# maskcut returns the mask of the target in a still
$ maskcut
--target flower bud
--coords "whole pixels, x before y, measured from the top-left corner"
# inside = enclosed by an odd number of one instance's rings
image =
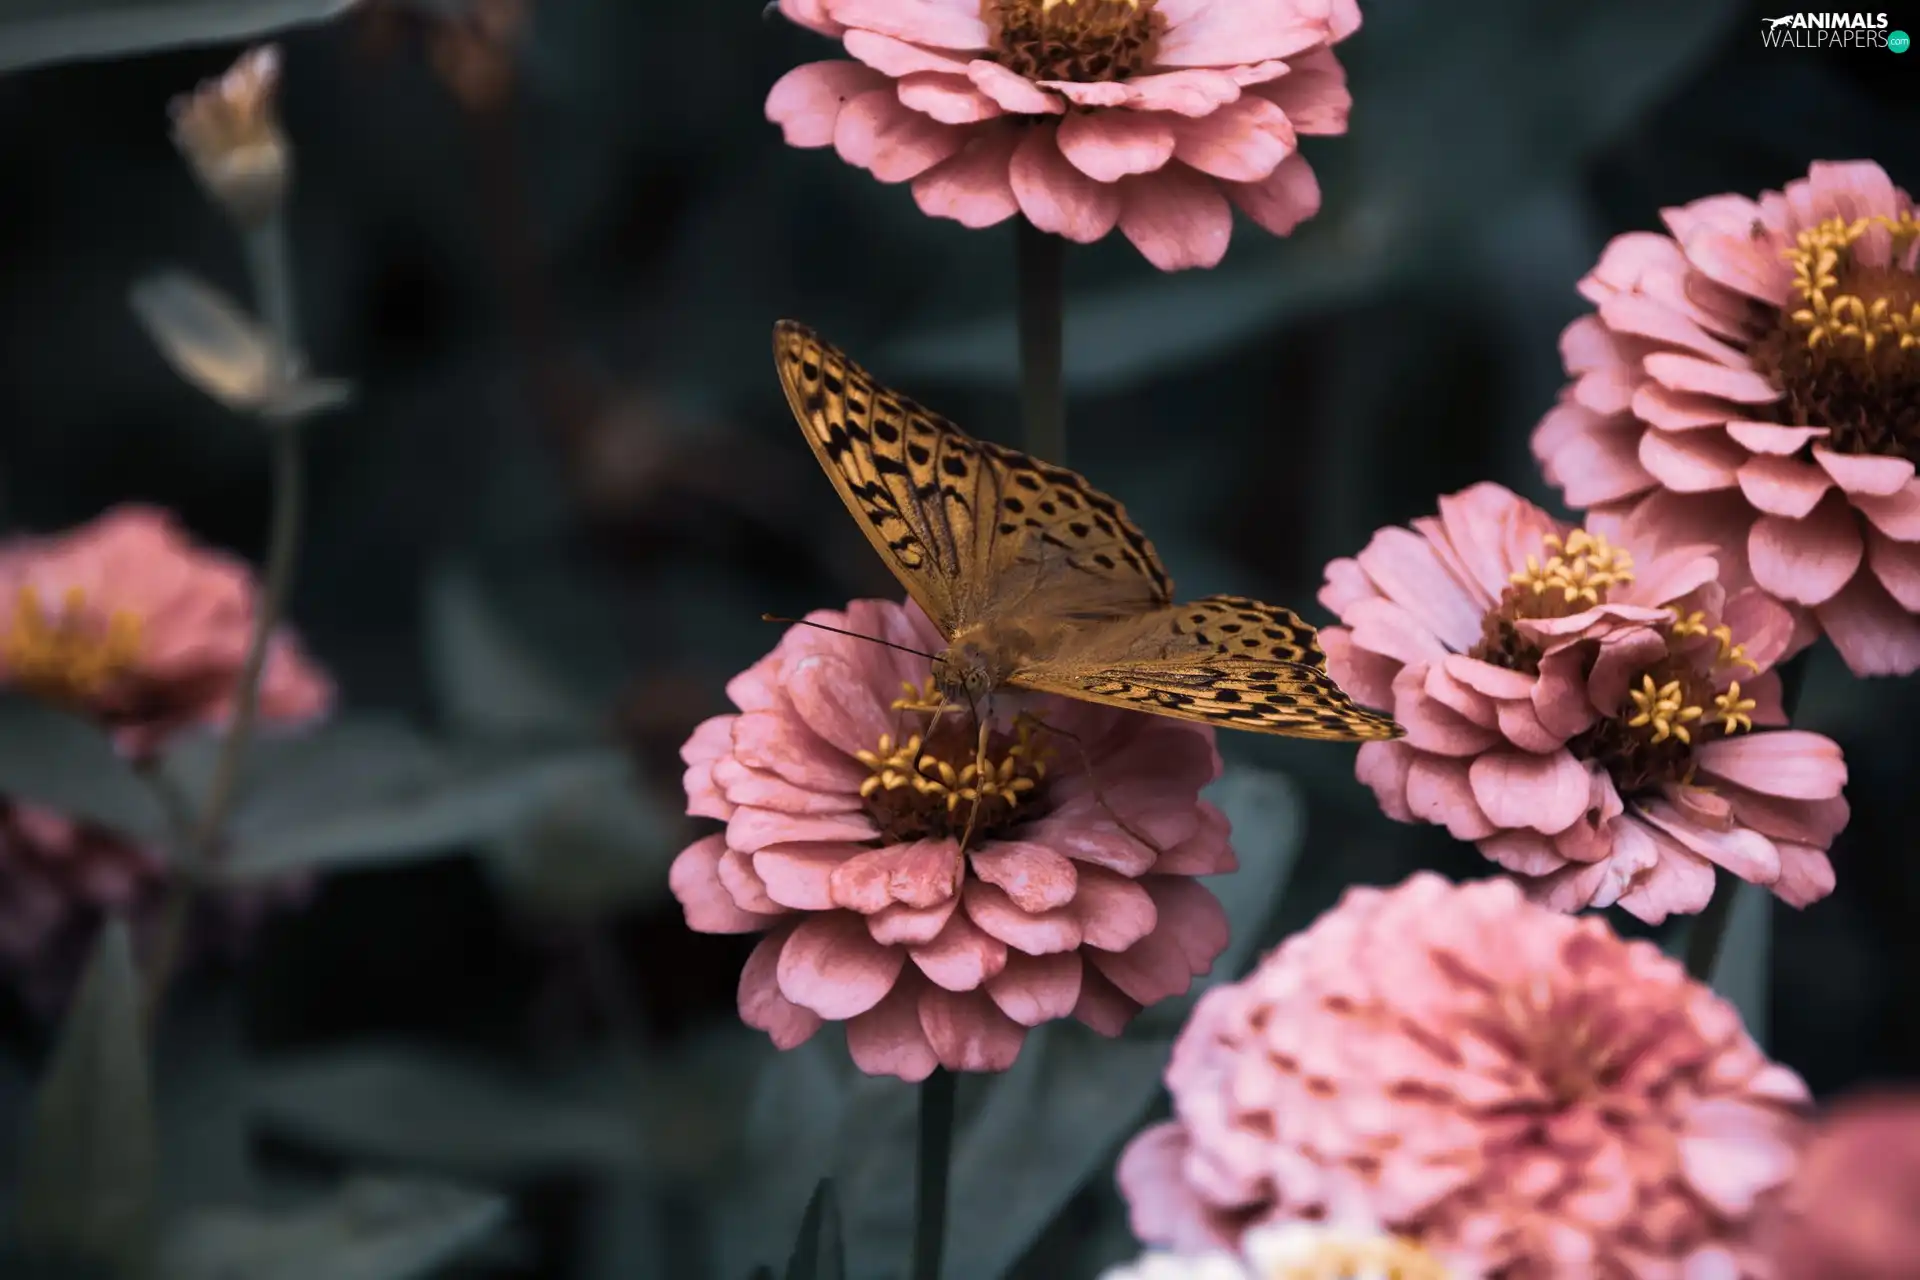
[[[176,98],[171,106],[174,139],[204,188],[244,228],[258,225],[280,210],[290,177],[290,153],[275,112],[280,70],[279,49],[269,44],[247,51],[224,76],[203,82],[193,93]]]

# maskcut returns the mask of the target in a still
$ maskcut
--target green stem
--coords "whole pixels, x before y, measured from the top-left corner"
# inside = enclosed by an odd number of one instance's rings
[[[911,1280],[940,1280],[946,1224],[957,1076],[943,1068],[938,1068],[920,1085],[915,1220]]]
[[[241,768],[257,718],[260,687],[271,643],[284,612],[295,568],[304,506],[304,459],[299,428],[292,422],[267,423],[272,459],[272,505],[262,588],[245,657],[234,693],[234,708],[209,787],[163,904],[155,943],[148,992],[148,1024],[153,1027],[177,965],[204,869],[219,857],[222,834],[237,797]],[[258,305],[281,351],[284,376],[291,381],[300,370],[293,289],[282,220],[278,215],[244,234]]]
[[[1063,276],[1065,240],[1036,228],[1024,218],[1016,218],[1016,256],[1022,413],[1027,451],[1040,459],[1065,466],[1067,450],[1063,378]]]
[[[1687,972],[1698,981],[1711,985],[1738,895],[1747,889],[1746,883],[1716,867],[1714,892],[1707,905],[1696,917],[1687,939],[1684,961]],[[1780,669],[1782,710],[1789,725],[1794,718],[1806,677],[1810,649],[1797,655]]]

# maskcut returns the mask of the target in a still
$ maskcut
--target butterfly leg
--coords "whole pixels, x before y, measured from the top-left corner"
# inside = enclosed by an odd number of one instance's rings
[[[1047,732],[1062,739],[1073,746],[1082,767],[1092,783],[1095,799],[1102,809],[1122,831],[1158,855],[1167,852],[1144,833],[1137,830],[1109,804],[1091,761],[1078,737],[1069,731],[1056,727],[1030,713],[1023,713],[1023,718]]]
[[[974,790],[968,820],[960,842],[960,850],[964,853],[968,847],[977,823],[984,784],[987,777],[987,751],[992,713],[983,716],[976,708],[978,731],[974,769]]]

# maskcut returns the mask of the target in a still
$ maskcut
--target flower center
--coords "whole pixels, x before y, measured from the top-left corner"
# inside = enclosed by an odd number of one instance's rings
[[[1751,730],[1757,701],[1744,694],[1735,671],[1759,671],[1725,625],[1709,627],[1702,613],[1681,614],[1676,608],[1674,621],[1665,629],[1669,656],[1640,674],[1637,682],[1629,686],[1627,702],[1613,718],[1603,720],[1568,744],[1575,757],[1595,761],[1607,768],[1621,796],[1630,796],[1669,783],[1687,783],[1692,775],[1692,749],[1698,743]]]
[[[1567,535],[1549,534],[1544,540],[1544,557],[1529,556],[1524,569],[1513,572],[1497,606],[1484,617],[1482,639],[1469,655],[1499,666],[1530,673],[1537,672],[1540,648],[1514,626],[1518,620],[1565,617],[1605,602],[1611,588],[1633,582],[1633,562],[1629,551],[1612,546],[1605,537],[1577,528]]]
[[[103,621],[85,609],[85,592],[76,587],[66,590],[57,613],[46,610],[34,585],[20,586],[11,627],[0,641],[0,653],[15,683],[52,701],[81,704],[94,700],[111,680],[123,673],[138,658],[141,635],[140,619],[126,611],[115,611]]]
[[[1047,749],[1036,741],[1036,725],[1023,717],[1012,735],[995,732],[988,737],[984,769],[977,758],[978,734],[959,714],[964,709],[943,702],[932,679],[923,687],[904,685],[905,695],[891,706],[911,723],[898,734],[882,734],[875,749],[857,752],[855,757],[872,771],[861,787],[861,794],[886,843],[908,843],[923,839],[961,836],[972,824],[973,841],[1012,824],[1022,803],[1031,804],[1047,773]]]
[[[1151,64],[1152,46],[1165,21],[1155,11],[1154,0],[983,0],[982,15],[990,27],[993,56],[998,63],[1031,80],[1089,82],[1123,80]]]
[[[1800,306],[1779,315],[1777,328],[1754,348],[1759,364],[1784,394],[1780,410],[1786,424],[1827,429],[1824,446],[1839,453],[1892,455],[1920,460],[1920,277],[1915,270],[1916,251],[1920,249],[1920,224],[1908,210],[1896,218],[1830,219],[1801,233],[1783,256],[1791,265]],[[1854,243],[1874,228],[1892,235],[1891,266],[1869,267],[1856,261]]]

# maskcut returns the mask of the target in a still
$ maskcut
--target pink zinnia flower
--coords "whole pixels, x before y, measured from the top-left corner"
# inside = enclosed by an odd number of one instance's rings
[[[1904,674],[1920,666],[1920,357],[1920,229],[1911,200],[1876,163],[1815,163],[1806,177],[1758,199],[1719,195],[1662,213],[1670,234],[1636,233],[1615,238],[1579,289],[1598,309],[1566,329],[1560,346],[1574,382],[1535,432],[1533,446],[1548,478],[1573,506],[1632,511],[1637,524],[1671,544],[1707,542],[1719,549],[1730,590],[1753,582],[1804,613],[1803,642],[1818,623],[1856,674]]]
[[[929,660],[809,626],[793,626],[772,652],[728,685],[739,712],[705,721],[683,748],[690,813],[726,821],[726,831],[694,843],[675,860],[669,880],[694,930],[721,933],[766,932],[739,980],[741,1017],[789,1049],[830,1022],[844,1022],[851,1056],[864,1071],[918,1081],[936,1068],[1000,1071],[1014,1062],[1028,1028],[1069,1016],[1112,1036],[1142,1007],[1185,991],[1225,947],[1228,926],[1218,901],[1192,878],[1233,868],[1225,817],[1197,794],[1220,770],[1210,728],[1052,698],[1034,698],[1014,724],[992,731],[985,786],[973,774],[977,736],[968,713],[950,707],[935,720]],[[933,653],[943,642],[917,607],[863,600],[808,620]],[[976,790],[981,798],[970,845],[960,848]]]
[[[0,684],[14,685],[84,711],[116,730],[121,747],[138,754],[153,749],[168,732],[192,723],[218,723],[229,717],[256,616],[256,590],[248,567],[232,557],[195,546],[166,511],[128,504],[62,535],[19,539],[0,547]],[[332,702],[332,682],[306,658],[291,634],[283,631],[272,641],[260,688],[259,712],[262,722],[303,723],[324,715]]]
[[[1502,1280],[1755,1274],[1748,1234],[1759,1199],[1790,1176],[1806,1088],[1791,1070],[1770,1062],[1744,1030],[1736,1011],[1648,942],[1620,940],[1599,917],[1572,918],[1527,903],[1509,881],[1456,886],[1425,872],[1392,889],[1355,888],[1307,931],[1289,938],[1245,980],[1208,991],[1176,1043],[1166,1077],[1176,1119],[1138,1134],[1122,1155],[1118,1177],[1140,1239],[1184,1249],[1230,1246],[1251,1226],[1320,1219],[1357,1193],[1383,1227],[1437,1253],[1469,1253]]]
[[[1778,677],[1768,669],[1788,644],[1793,624],[1787,609],[1754,588],[1730,595],[1720,583],[1715,555],[1700,546],[1653,552],[1636,523],[1602,515],[1572,530],[1499,485],[1484,483],[1439,500],[1439,515],[1379,532],[1357,558],[1332,561],[1319,599],[1346,624],[1320,633],[1332,675],[1361,704],[1389,710],[1408,731],[1403,741],[1364,744],[1356,768],[1392,818],[1443,824],[1523,882],[1530,896],[1565,911],[1617,903],[1650,923],[1706,905],[1718,865],[1799,906],[1827,895],[1835,880],[1825,850],[1847,821],[1846,770],[1837,744],[1812,733],[1755,728],[1784,724]]]
[[[1817,1124],[1801,1149],[1797,1173],[1766,1215],[1763,1235],[1776,1280],[1896,1280],[1913,1275],[1920,1252],[1920,1099],[1911,1094],[1878,1093],[1850,1099],[1837,1106]]]
[[[822,61],[795,68],[772,87],[765,110],[792,146],[835,147],[842,158],[888,183],[910,181],[922,211],[982,228],[1020,213],[1041,230],[1087,244],[1118,228],[1162,270],[1216,265],[1227,249],[1234,205],[1273,234],[1285,235],[1319,210],[1319,185],[1296,149],[1298,135],[1344,133],[1351,99],[1331,47],[1361,25],[1353,0],[782,0],[785,17],[842,43],[855,61]]]

